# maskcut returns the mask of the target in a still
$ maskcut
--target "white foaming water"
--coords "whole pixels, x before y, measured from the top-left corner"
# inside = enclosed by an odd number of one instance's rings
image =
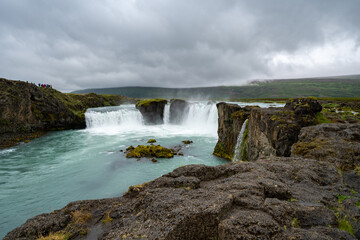
[[[124,105],[117,107],[112,107],[89,109],[85,114],[87,127],[86,131],[89,131],[93,133],[109,135],[122,134],[126,134],[130,132],[135,135],[145,134],[151,134],[157,136],[178,135],[201,136],[207,136],[216,137],[218,120],[216,104],[214,103],[200,102],[193,102],[189,104],[189,110],[187,115],[181,125],[170,124],[170,105],[166,104],[164,111],[164,124],[160,125],[145,125],[141,113],[136,109],[134,105]]]
[[[189,108],[188,114],[185,118],[182,125],[187,128],[191,129],[196,132],[200,133],[204,132],[213,133],[217,136],[218,121],[218,115],[217,108],[215,103],[190,103]]]
[[[165,124],[169,124],[170,120],[170,104],[166,104],[164,110],[164,122]]]
[[[238,136],[237,143],[235,149],[234,158],[233,156],[233,161],[235,161],[242,160],[240,155],[241,155],[242,150],[241,145],[244,137],[244,133],[247,125],[248,119],[246,119],[243,124],[241,128],[241,130]]]

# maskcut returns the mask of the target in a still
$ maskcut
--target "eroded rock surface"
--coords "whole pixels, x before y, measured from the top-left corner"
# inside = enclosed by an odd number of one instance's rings
[[[292,156],[302,156],[319,160],[320,161],[328,161],[335,164],[340,170],[348,170],[353,169],[360,165],[360,124],[321,124],[319,125],[302,128],[299,137],[299,141],[292,146]]]
[[[157,179],[146,184],[130,187],[128,192],[122,197],[110,199],[74,202],[62,209],[53,213],[40,215],[27,221],[25,224],[9,233],[4,239],[37,239],[39,235],[46,236],[51,232],[70,233],[73,238],[80,237],[80,232],[87,228],[87,234],[103,239],[288,239],[357,239],[349,233],[338,228],[339,219],[333,210],[339,207],[338,194],[350,194],[350,189],[343,184],[343,178],[331,163],[302,158],[278,158],[262,159],[256,162],[248,162],[232,163],[214,167],[202,165],[190,165],[179,168]],[[92,217],[76,226],[73,212],[91,214]],[[353,202],[360,198],[357,192],[349,198],[349,204],[359,211]]]
[[[249,118],[248,159],[252,161],[262,157],[271,156],[283,156],[287,157],[291,155],[291,148],[294,143],[297,142],[301,128],[316,124],[316,115],[322,108],[320,104],[315,100],[311,99],[305,99],[301,98],[288,101],[284,108],[253,109]]]

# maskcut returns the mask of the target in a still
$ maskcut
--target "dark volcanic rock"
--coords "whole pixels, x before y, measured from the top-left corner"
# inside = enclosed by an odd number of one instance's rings
[[[213,154],[220,157],[230,160],[232,160],[238,136],[242,126],[245,121],[249,116],[252,108],[257,108],[252,106],[247,106],[243,108],[235,104],[229,104],[222,102],[217,104],[218,112],[218,141],[215,147]]]
[[[302,156],[319,160],[320,161],[328,161],[335,164],[339,169],[345,170],[354,169],[355,167],[360,165],[360,124],[323,124],[319,125],[302,128],[301,130],[298,142],[293,145],[291,156]]]
[[[72,225],[74,221],[74,212],[86,212],[92,214],[92,219],[80,228],[86,228],[89,234],[96,232],[99,239],[258,239],[356,239],[348,233],[337,228],[338,224],[337,217],[332,210],[339,206],[337,194],[350,191],[343,183],[342,177],[331,163],[302,158],[272,158],[251,162],[232,163],[215,167],[200,165],[190,165],[179,168],[157,179],[146,184],[130,187],[128,192],[122,198],[74,202],[62,209],[51,214],[44,214],[29,220],[25,224],[9,233],[4,239],[36,239],[41,235],[46,236],[49,232],[61,231],[65,233],[71,232],[71,236],[78,236],[80,230]],[[352,196],[358,199],[360,194],[356,193]],[[104,221],[110,217],[112,221]]]
[[[298,140],[298,136],[302,127],[313,125],[316,123],[316,113],[321,110],[321,105],[316,100],[310,99],[296,99],[287,102],[286,106],[282,108],[254,109],[251,112],[249,120],[248,160],[255,160],[262,157],[269,156],[283,156],[287,157],[291,155],[291,147]]]
[[[306,114],[314,115],[319,112],[321,112],[322,108],[321,104],[316,100],[310,97],[311,98],[301,98],[288,100],[285,106],[284,105],[284,110],[287,110],[294,111],[294,114],[299,116],[302,115],[308,115]]]
[[[145,123],[146,124],[150,125],[163,124],[164,122],[163,117],[164,119],[164,108],[167,103],[167,100],[163,99],[152,99],[148,100],[144,100],[136,102],[136,107],[141,113],[144,119]]]
[[[189,109],[189,104],[187,101],[180,99],[171,99],[170,102],[170,123],[177,124],[181,124],[186,116],[187,116]]]

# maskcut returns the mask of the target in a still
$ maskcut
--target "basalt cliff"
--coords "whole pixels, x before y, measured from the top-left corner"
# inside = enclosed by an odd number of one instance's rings
[[[85,128],[85,118],[84,114],[87,108],[118,105],[125,102],[133,102],[132,99],[120,96],[89,94],[64,94],[54,89],[41,87],[21,81],[16,81],[0,79],[0,147],[7,147],[15,144],[21,141],[26,141],[39,135],[46,131],[68,129]]]

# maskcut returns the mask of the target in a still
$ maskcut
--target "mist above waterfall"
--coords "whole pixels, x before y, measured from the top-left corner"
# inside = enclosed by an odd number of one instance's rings
[[[164,111],[164,124],[158,125],[145,125],[141,113],[136,109],[134,105],[124,105],[117,107],[110,107],[90,109],[85,113],[87,128],[85,131],[89,131],[98,134],[112,135],[132,132],[134,134],[144,133],[156,136],[175,135],[198,136],[207,136],[216,137],[218,120],[216,104],[211,102],[190,102],[188,111],[186,111],[180,124],[170,124],[170,112],[169,104],[166,105]]]

